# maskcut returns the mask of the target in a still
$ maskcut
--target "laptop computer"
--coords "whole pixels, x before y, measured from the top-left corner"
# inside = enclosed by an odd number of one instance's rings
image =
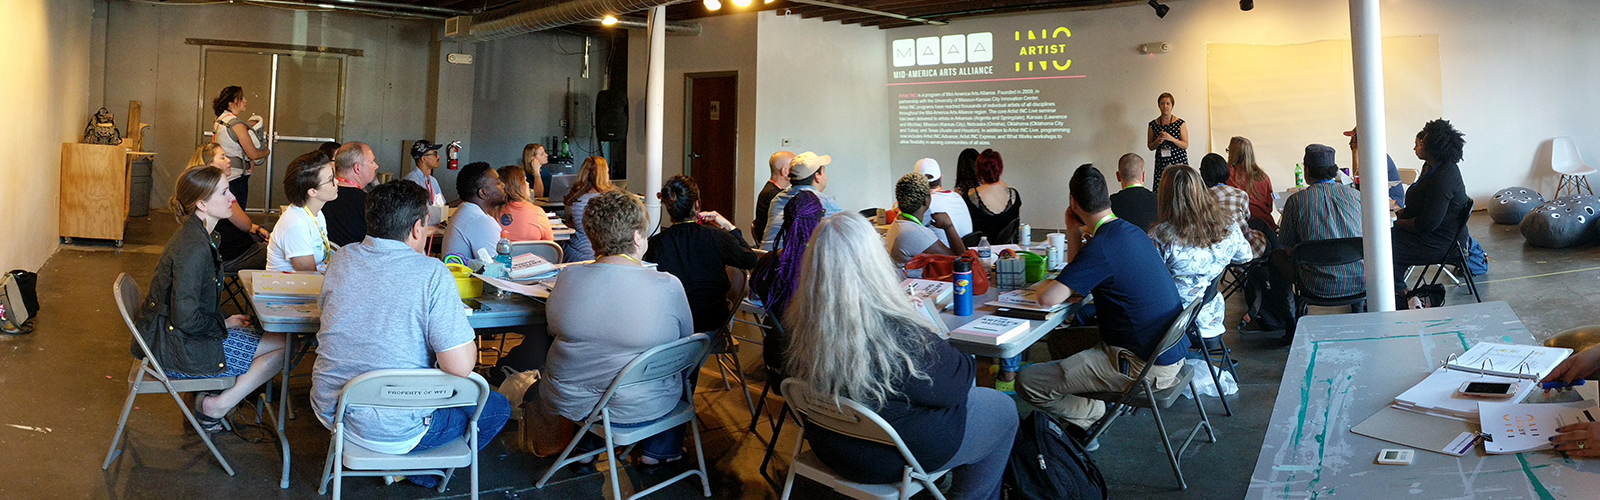
[[[573,184],[577,177],[577,174],[566,174],[562,175],[553,175],[547,187],[547,198],[552,201],[564,199],[571,189]]]

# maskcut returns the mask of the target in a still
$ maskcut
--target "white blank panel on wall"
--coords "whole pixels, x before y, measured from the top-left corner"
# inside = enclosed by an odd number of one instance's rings
[[[1272,177],[1274,188],[1281,190],[1293,184],[1295,164],[1301,162],[1306,144],[1319,143],[1335,147],[1340,167],[1350,167],[1351,158],[1344,132],[1353,127],[1356,119],[1351,47],[1349,40],[1329,40],[1289,45],[1208,44],[1207,63],[1211,151],[1225,156],[1230,137],[1242,136],[1252,140],[1258,164]],[[1389,37],[1383,39],[1388,151],[1400,168],[1421,168],[1412,151],[1415,135],[1426,121],[1443,116],[1438,39],[1437,35]],[[1200,164],[1195,148],[1190,148],[1191,163]]]

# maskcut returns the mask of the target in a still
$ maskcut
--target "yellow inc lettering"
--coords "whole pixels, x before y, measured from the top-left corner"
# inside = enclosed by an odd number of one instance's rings
[[[1050,43],[1048,44],[1032,44],[1020,46],[1018,50],[1020,56],[1058,55],[1067,53],[1066,43]],[[1071,67],[1072,60],[1051,60],[1039,60],[1036,66],[1034,61],[1027,61],[1027,71],[1065,71]],[[1065,27],[1057,27],[1053,29],[1027,30],[1027,40],[1047,40],[1062,37],[1071,38],[1071,30]],[[1023,41],[1022,31],[1014,31],[1014,41]],[[1023,65],[1020,61],[1015,63],[1016,71],[1021,72]]]

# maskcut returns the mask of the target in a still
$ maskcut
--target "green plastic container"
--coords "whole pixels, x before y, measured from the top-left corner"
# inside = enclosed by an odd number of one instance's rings
[[[1029,283],[1041,281],[1046,276],[1046,258],[1041,255],[1026,251],[1022,251],[1017,254],[1025,259],[1026,265],[1025,278]]]

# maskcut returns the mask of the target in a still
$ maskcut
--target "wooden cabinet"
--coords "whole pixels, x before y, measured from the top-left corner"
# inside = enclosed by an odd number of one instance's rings
[[[126,147],[119,145],[100,145],[76,143],[62,143],[60,207],[60,236],[67,238],[83,238],[113,240],[120,246],[123,239],[128,209],[129,177],[129,157]]]

